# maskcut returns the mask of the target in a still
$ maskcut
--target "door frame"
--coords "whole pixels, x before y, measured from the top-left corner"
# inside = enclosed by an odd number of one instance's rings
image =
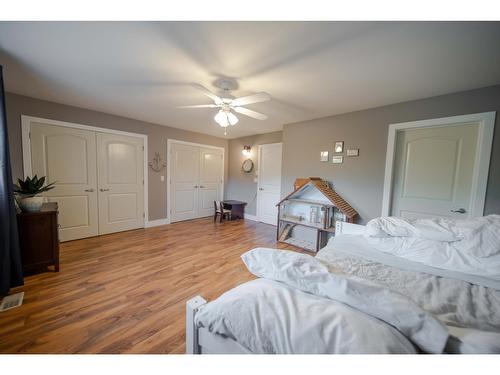
[[[483,216],[492,146],[495,123],[496,111],[471,114],[424,120],[390,124],[389,127],[385,171],[382,206],[382,216],[390,216],[394,174],[394,167],[396,147],[395,147],[398,132],[409,129],[434,127],[455,126],[461,123],[479,122],[478,136],[471,194],[472,198],[470,211],[472,216]]]
[[[167,173],[166,180],[167,184],[166,188],[167,200],[167,213],[166,224],[171,224],[171,165],[170,163],[171,159],[170,154],[171,148],[173,144],[179,144],[220,150],[222,151],[222,181],[221,194],[222,198],[224,197],[225,175],[225,148],[217,146],[203,144],[184,141],[169,138],[167,141]]]
[[[85,130],[104,133],[128,136],[143,139],[143,158],[144,204],[144,227],[146,228],[150,226],[148,207],[148,136],[144,134],[128,132],[93,126],[80,124],[25,115],[21,115],[23,165],[24,178],[32,174],[31,149],[31,140],[30,133],[32,122],[42,122],[49,125]]]
[[[268,146],[277,145],[281,145],[283,148],[283,142],[275,142],[277,143],[260,144],[258,145],[257,166],[257,176],[256,195],[257,193],[256,200],[257,198],[256,205],[256,221],[261,222],[260,220],[259,211],[260,202],[259,197],[259,188],[261,175],[260,170],[261,172],[261,151],[263,147]],[[281,198],[281,181],[282,173],[280,170],[280,187],[279,194]],[[281,162],[283,162],[283,154],[281,156]],[[283,153],[283,149],[282,148],[282,153]]]

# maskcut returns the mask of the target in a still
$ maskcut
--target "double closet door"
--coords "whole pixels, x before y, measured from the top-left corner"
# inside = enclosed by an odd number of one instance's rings
[[[59,232],[60,240],[65,241],[144,227],[143,143],[144,139],[112,134],[32,122],[30,132],[32,175],[47,176],[47,182],[56,182],[55,188],[43,194],[49,202],[58,202],[60,227]]]
[[[171,187],[170,191],[171,217],[172,222],[210,216],[214,214],[214,201],[222,199],[223,175],[223,151],[220,149],[200,147],[178,143],[173,143],[170,150],[171,163]]]

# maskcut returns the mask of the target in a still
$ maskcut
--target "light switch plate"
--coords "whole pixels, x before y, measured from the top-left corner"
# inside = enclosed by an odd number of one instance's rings
[[[161,177],[160,175],[160,180],[163,182],[165,179],[163,175]]]

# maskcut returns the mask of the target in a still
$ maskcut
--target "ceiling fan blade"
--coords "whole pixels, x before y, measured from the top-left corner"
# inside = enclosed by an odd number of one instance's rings
[[[241,106],[254,103],[263,102],[271,100],[271,96],[268,93],[262,92],[259,93],[239,98],[233,100],[231,104],[235,106]]]
[[[210,98],[217,104],[220,104],[222,101],[222,99],[218,96],[203,86],[199,84],[194,83],[190,85],[197,89]]]
[[[236,107],[235,106],[234,111],[239,113],[250,117],[256,119],[261,120],[265,120],[269,117],[268,116],[258,112],[241,107]]]
[[[205,105],[195,105],[179,106],[176,108],[218,108],[219,106],[215,104],[207,104]]]

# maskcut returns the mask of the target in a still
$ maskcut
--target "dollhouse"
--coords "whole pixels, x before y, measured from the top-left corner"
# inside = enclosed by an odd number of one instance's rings
[[[311,177],[306,179],[297,179],[294,184],[294,191],[278,203],[278,214],[277,241],[287,243],[311,251],[316,252],[325,245],[329,238],[335,235],[336,222],[342,221],[354,223],[358,213],[325,181],[317,177]]]

